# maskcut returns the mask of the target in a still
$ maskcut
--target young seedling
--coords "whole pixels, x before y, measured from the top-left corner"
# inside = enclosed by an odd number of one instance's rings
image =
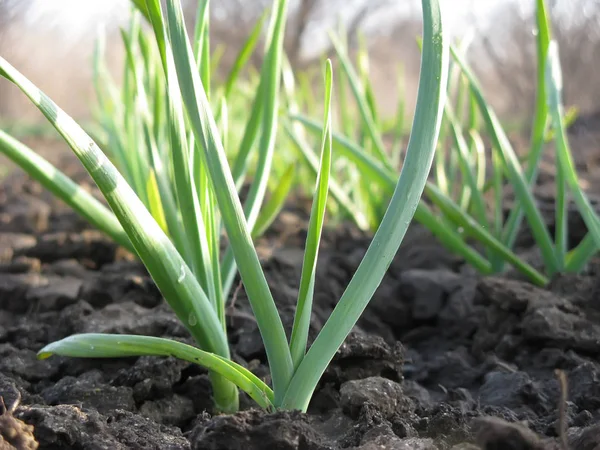
[[[201,365],[210,370],[216,407],[231,412],[238,407],[236,386],[246,392],[262,407],[306,410],[319,379],[368,304],[399,247],[421,197],[435,152],[444,105],[449,53],[442,27],[442,17],[437,0],[422,0],[424,25],[422,62],[416,110],[403,168],[382,221],[360,265],[329,318],[309,349],[307,340],[315,278],[316,263],[328,192],[332,150],[331,97],[333,76],[331,64],[326,62],[324,120],[317,178],[301,277],[301,285],[291,338],[289,343],[252,241],[252,230],[260,211],[260,203],[242,205],[237,190],[236,163],[230,168],[220,132],[205,89],[206,73],[186,34],[183,14],[179,0],[166,0],[166,15],[159,0],[135,0],[152,24],[165,81],[167,112],[167,152],[161,156],[152,141],[153,131],[152,115],[143,107],[139,119],[137,107],[130,109],[149,144],[145,197],[141,198],[113,164],[80,126],[10,64],[0,57],[0,74],[17,85],[41,111],[66,141],[95,181],[130,241],[132,247],[147,269],[166,300],[198,344],[198,348],[158,337],[94,334],[75,335],[46,346],[38,353],[43,359],[53,354],[80,357],[116,357],[142,355],[175,356]],[[231,361],[223,320],[223,296],[219,296],[218,273],[228,274],[227,255],[220,261],[215,257],[216,233],[205,233],[204,229],[219,229],[222,224],[264,343],[272,380],[272,388],[243,367]],[[260,198],[265,188],[274,147],[278,84],[281,42],[287,1],[277,0],[268,36],[274,44],[266,54],[266,74],[261,80],[256,94],[265,121],[261,136],[253,197]],[[36,159],[30,158],[22,166],[51,186],[54,178],[37,172]],[[179,225],[187,219],[194,229],[184,225],[179,244],[169,224]],[[171,188],[174,210],[164,203],[163,191]],[[214,209],[203,211],[201,199],[211,201]],[[143,84],[133,78],[137,93]],[[0,147],[6,153],[11,141]],[[205,235],[214,240],[204,243]],[[191,208],[183,212],[183,204]]]

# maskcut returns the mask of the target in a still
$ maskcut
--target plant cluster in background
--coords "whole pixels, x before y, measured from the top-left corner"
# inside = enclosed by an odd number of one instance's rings
[[[551,41],[550,26],[544,0],[537,0],[537,99],[530,146],[523,159],[518,156],[494,111],[486,101],[478,82],[465,59],[464,48],[451,48],[452,58],[443,123],[432,176],[426,185],[423,198],[415,214],[415,220],[423,225],[444,245],[483,274],[501,273],[511,264],[533,283],[544,286],[555,273],[581,271],[600,248],[600,221],[578,182],[566,134],[566,122],[572,120],[572,114],[563,112],[561,74],[556,43]],[[378,116],[369,79],[367,52],[359,50],[357,68],[351,63],[346,47],[334,35],[333,42],[341,67],[337,94],[341,133],[333,133],[334,151],[332,197],[358,226],[376,229],[397,180],[403,137],[400,133],[404,109],[400,102],[397,117],[384,121]],[[556,230],[553,237],[544,222],[533,192],[544,150],[551,148],[552,140],[556,151]],[[291,111],[292,126],[285,126],[310,167],[316,169],[311,137],[321,133],[322,127],[309,110],[300,111],[296,108]],[[524,222],[528,225],[542,256],[543,267],[534,267],[515,253],[515,242]],[[588,235],[579,243],[568,243],[568,222],[567,205],[571,197],[574,201],[588,228]],[[504,212],[507,185],[512,189],[516,205],[506,217]]]

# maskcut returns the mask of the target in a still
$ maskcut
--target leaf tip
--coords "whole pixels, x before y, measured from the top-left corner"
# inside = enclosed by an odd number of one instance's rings
[[[47,359],[53,355],[55,353],[48,349],[48,346],[47,346],[38,351],[38,352],[36,356],[38,360],[43,360]]]

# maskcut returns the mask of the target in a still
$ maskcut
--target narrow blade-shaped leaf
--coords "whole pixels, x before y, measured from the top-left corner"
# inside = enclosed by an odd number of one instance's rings
[[[187,36],[180,2],[176,0],[167,0],[168,34],[173,46],[173,51],[178,80],[184,102],[196,140],[202,149],[202,155],[208,169],[223,221],[247,293],[262,336],[271,369],[276,403],[291,379],[292,371],[292,362],[284,329],[258,258],[230,170],[224,149],[220,140],[219,133],[198,73],[195,69],[195,64],[191,47]]]
[[[38,353],[38,358],[45,359],[53,355],[86,358],[114,358],[138,356],[172,356],[201,366],[226,378],[252,397],[262,408],[272,409],[273,392],[265,383],[241,365],[213,353],[204,351],[195,347],[169,339],[148,336],[101,334],[90,333],[88,334],[76,334],[50,344],[41,349]]]
[[[359,77],[352,65],[346,52],[339,38],[333,34],[330,34],[330,38],[345,74],[347,78],[352,91],[367,132],[373,144],[378,159],[388,168],[392,167],[389,157],[386,152],[384,143],[378,130],[374,118],[372,114]]]
[[[294,184],[295,179],[296,165],[292,163],[288,165],[271,196],[262,209],[252,232],[252,237],[255,239],[263,235],[264,233],[273,222],[283,207]]]
[[[469,68],[463,58],[455,51],[451,49],[454,59],[460,66],[464,74],[469,81],[471,90],[477,101],[480,110],[497,153],[502,159],[508,178],[518,200],[522,205],[536,242],[539,247],[547,269],[550,274],[555,273],[558,265],[555,252],[555,248],[531,190],[520,163],[495,113],[485,100],[478,82],[475,76]]]
[[[308,228],[297,304],[290,342],[290,349],[295,370],[300,364],[306,351],[312,308],[317,260],[327,201],[331,164],[332,142],[331,100],[332,84],[332,71],[331,60],[326,62],[325,87],[325,107],[324,120],[325,126],[322,139],[320,165],[317,177],[316,186]]]
[[[536,23],[537,27],[536,42],[537,80],[536,105],[529,152],[528,151],[525,175],[530,187],[535,185],[539,168],[539,164],[543,153],[545,137],[547,133],[549,116],[547,101],[545,77],[545,68],[549,43],[551,38],[550,20],[544,0],[536,0]],[[512,209],[504,227],[503,240],[507,246],[512,247],[516,239],[524,217],[523,207],[520,202],[516,202],[515,208]]]
[[[224,92],[223,94],[225,99],[229,99],[233,88],[242,70],[249,60],[257,45],[267,16],[268,10],[265,10],[261,15],[255,24],[249,36],[240,50],[231,68],[224,85]]]
[[[589,200],[579,185],[578,179],[568,141],[564,124],[562,100],[562,77],[557,43],[553,41],[549,47],[546,68],[546,87],[548,98],[548,103],[556,135],[556,152],[559,165],[562,172],[563,182],[567,184],[572,194],[590,234],[596,249],[600,249],[600,220]]]
[[[406,157],[398,183],[382,222],[358,269],[331,315],[295,373],[281,406],[285,408],[297,408],[305,411],[315,388],[324,371],[366,307],[385,274],[407,230],[421,197],[431,166],[437,142],[443,111],[448,65],[448,46],[442,31],[441,12],[437,0],[423,0],[424,34],[424,47],[415,115]]]
[[[356,206],[338,183],[334,179],[330,179],[330,184],[329,188],[332,197],[338,204],[341,208],[354,222],[361,230],[368,230],[368,222],[364,214]],[[302,155],[310,168],[315,174],[318,173],[319,159],[315,152],[309,147],[308,143],[295,132],[289,124],[285,124],[285,129],[292,142]]]

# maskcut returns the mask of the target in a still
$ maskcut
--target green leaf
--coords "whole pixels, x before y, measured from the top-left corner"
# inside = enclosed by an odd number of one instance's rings
[[[473,251],[460,235],[451,227],[440,225],[440,221],[426,207],[424,203],[420,202],[415,213],[415,220],[422,224],[438,238],[441,243],[464,258],[471,264],[483,273],[491,273],[490,264],[482,258],[477,252]],[[392,194],[396,183],[396,175],[391,171],[387,170],[372,156],[363,151],[346,137],[333,133],[334,149],[354,163],[359,168],[361,175],[371,182],[381,186],[386,194]],[[304,124],[309,131],[316,132],[322,130],[321,125],[302,116],[293,116],[292,118]],[[446,201],[450,202],[456,207],[455,211],[461,216],[464,221],[468,221],[468,215],[452,202],[448,197]],[[335,192],[332,183],[332,195]],[[482,234],[483,237],[489,234]]]
[[[192,50],[187,36],[180,3],[175,0],[167,0],[168,34],[173,46],[173,52],[180,90],[197,143],[202,150],[203,161],[208,169],[225,228],[250,302],[264,343],[272,374],[276,406],[292,375],[292,362],[284,329],[258,258],[237,192],[215,121],[198,74],[196,70]]]
[[[280,95],[280,84],[283,54],[283,42],[287,12],[287,0],[277,0],[274,6],[267,39],[268,45],[266,56],[261,71],[261,76],[257,95],[261,97],[260,103],[262,118],[260,127],[261,133],[258,145],[256,170],[244,203],[244,212],[248,226],[252,230],[256,223],[265,196],[273,159],[277,132]],[[235,266],[229,249],[224,258],[223,271],[226,284],[230,285]],[[233,170],[234,178],[239,189],[242,179],[236,179],[236,169],[241,169],[241,177],[245,171],[247,164],[246,156],[239,165],[237,160]],[[242,153],[238,153],[237,159],[241,158]],[[251,116],[249,124],[255,119]]]
[[[167,224],[159,190],[158,185],[156,178],[155,171],[151,169],[146,184],[146,189],[148,193],[149,206],[149,210],[156,221],[163,231],[167,232],[168,230]]]
[[[216,354],[204,351],[195,347],[169,339],[145,336],[130,335],[90,334],[76,334],[50,344],[41,349],[38,353],[38,359],[45,359],[53,355],[86,358],[114,358],[140,356],[170,356],[196,364],[221,375],[236,385],[256,401],[259,406],[268,409],[273,409],[273,392],[266,384],[244,367],[230,360]]]
[[[319,158],[307,142],[304,130],[301,124],[296,121],[292,123],[287,120],[284,124],[284,129],[292,144],[307,164],[309,169],[316,175],[319,170]],[[333,199],[347,217],[348,217],[362,230],[367,230],[369,226],[367,219],[362,211],[357,207],[338,183],[334,179],[330,178],[329,183],[329,190]],[[297,100],[298,96],[295,86],[294,74],[288,61],[283,67],[283,83],[287,96],[289,114],[290,118],[299,113],[300,108]],[[340,105],[342,105],[341,98],[345,95],[338,84],[336,91],[336,98],[340,99]]]
[[[265,10],[261,15],[252,30],[248,38],[240,50],[235,60],[224,84],[224,98],[228,100],[239,77],[240,73],[249,60],[257,45],[258,44],[267,14],[268,10]]]
[[[545,68],[549,43],[551,38],[550,21],[545,5],[545,0],[536,0],[536,12],[537,36],[536,41],[537,71],[537,87],[535,113],[529,152],[527,154],[525,177],[531,189],[535,184],[542,155],[549,117],[548,107],[546,101]],[[524,217],[524,211],[521,202],[516,202],[515,208],[513,208],[504,227],[503,240],[510,248],[514,245]]]
[[[370,227],[365,216],[353,202],[342,188],[334,179],[330,179],[329,184],[329,189],[332,197],[346,214],[362,230],[366,230]],[[304,158],[311,170],[317,175],[319,168],[319,160],[314,151],[310,148],[305,140],[299,137],[297,132],[293,130],[289,124],[285,124],[284,127],[292,142]]]
[[[198,2],[195,30],[194,35],[194,54],[197,61],[198,70],[200,71],[202,83],[207,94],[207,98],[210,100],[211,67],[210,62],[209,24],[209,8],[210,0],[202,0]]]
[[[260,213],[255,226],[252,232],[252,236],[255,240],[258,237],[262,236],[275,219],[285,204],[295,180],[296,164],[293,163],[288,165],[275,189],[272,193],[268,202],[266,202]]]
[[[590,259],[598,253],[598,247],[595,243],[595,239],[592,233],[588,232],[583,240],[573,249],[567,254],[565,271],[570,272],[579,273],[585,268]]]
[[[425,195],[442,210],[445,216],[454,222],[457,226],[462,228],[481,242],[487,247],[517,268],[536,284],[540,286],[544,286],[548,283],[548,279],[515,254],[491,234],[479,223],[466,214],[449,198],[444,195],[439,189],[432,184],[427,184],[425,190]]]
[[[321,150],[321,158],[308,228],[297,304],[290,342],[290,350],[295,369],[297,369],[305,355],[311,318],[317,260],[327,201],[331,164],[332,142],[331,97],[333,79],[331,61],[327,59],[325,79],[325,106],[324,119],[325,127],[323,132]]]
[[[375,152],[379,160],[388,168],[392,167],[389,157],[386,153],[384,144],[381,136],[378,130],[373,116],[369,107],[368,101],[365,94],[358,75],[355,71],[345,51],[339,38],[330,33],[330,38],[340,62],[349,82],[349,85],[352,91],[360,112],[364,125],[374,147]]]
[[[568,186],[586,225],[593,243],[589,239],[584,240],[588,246],[594,245],[595,249],[600,249],[600,219],[580,186],[568,141],[563,117],[562,92],[562,77],[557,43],[552,41],[549,46],[546,67],[546,89],[548,97],[548,103],[556,135],[556,154],[562,181]],[[590,250],[588,255],[595,253]],[[568,215],[565,209],[564,216]]]
[[[448,64],[448,46],[442,31],[442,18],[437,0],[423,0],[424,34],[424,47],[416,110],[406,158],[396,188],[382,222],[373,239],[358,269],[334,310],[295,373],[281,405],[284,408],[295,408],[305,411],[315,388],[324,371],[366,307],[385,274],[407,230],[421,197],[431,165],[437,142],[444,106]]]
[[[142,13],[147,20],[150,20],[150,18],[147,7],[146,6],[146,1],[144,0],[131,0],[131,2],[137,9],[140,13]]]
[[[536,242],[540,249],[547,270],[551,274],[556,272],[558,264],[554,246],[530,188],[529,181],[524,173],[519,161],[495,113],[485,100],[478,82],[462,57],[451,48],[452,55],[469,81],[471,90],[477,101],[481,114],[482,114],[495,149],[500,157],[511,185],[515,189],[515,194],[524,211]]]

